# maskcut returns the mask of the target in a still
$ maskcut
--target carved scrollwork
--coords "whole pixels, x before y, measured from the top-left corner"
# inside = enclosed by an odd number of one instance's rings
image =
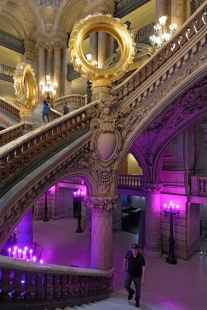
[[[89,197],[87,201],[87,204],[90,209],[94,212],[101,213],[112,213],[114,209],[116,206],[118,196],[114,196],[116,197],[108,197],[104,198],[100,197]]]

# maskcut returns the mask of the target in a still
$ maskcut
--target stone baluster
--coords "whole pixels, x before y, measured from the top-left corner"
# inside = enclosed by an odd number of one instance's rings
[[[162,252],[161,245],[161,241],[160,218],[160,193],[162,186],[161,184],[157,184],[149,183],[144,185],[144,187],[146,191],[146,201],[145,224],[145,242],[144,253],[148,256],[153,258],[157,258],[161,256]]]
[[[116,205],[117,197],[110,197],[106,198],[96,197],[90,197],[88,201],[88,206],[91,210],[92,217],[91,220],[91,268],[95,269],[108,270],[113,269],[113,247],[112,243],[113,237],[113,220],[112,216],[113,214],[113,210]]]

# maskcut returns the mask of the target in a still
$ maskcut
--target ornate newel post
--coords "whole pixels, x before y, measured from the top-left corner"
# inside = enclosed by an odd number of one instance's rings
[[[113,247],[112,243],[113,235],[113,225],[112,221],[113,209],[115,208],[116,204],[117,197],[109,197],[105,198],[97,197],[90,197],[88,201],[88,206],[91,210],[92,217],[91,222],[91,268],[95,269],[108,270],[113,269]]]
[[[147,193],[146,196],[146,210],[145,215],[146,213],[145,224],[145,243],[144,252],[147,256],[151,257],[156,258],[160,257],[162,255],[161,244],[160,218],[160,193],[162,186],[161,184],[157,184],[149,183],[145,185],[145,189]]]

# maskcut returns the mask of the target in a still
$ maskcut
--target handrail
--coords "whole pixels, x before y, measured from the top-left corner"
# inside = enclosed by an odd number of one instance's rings
[[[207,239],[207,230],[201,235],[200,240],[201,243],[203,240],[202,248],[202,252],[201,250],[200,255],[205,256],[207,256],[207,254],[205,254],[205,246]]]
[[[20,120],[20,108],[17,106],[1,97],[0,98],[0,108],[5,110],[14,116],[18,119]]]
[[[144,83],[149,77],[161,67],[176,53],[185,45],[189,42],[192,37],[203,27],[207,24],[207,5],[204,4],[186,21],[179,31],[175,32],[170,41],[167,42],[159,49],[142,65],[131,75],[126,79],[119,85],[115,87],[112,91],[112,95],[120,101],[122,100],[131,93],[138,87]],[[131,85],[127,89],[127,94],[125,90],[127,85]]]
[[[64,266],[48,264],[41,264],[34,262],[20,260],[3,256],[0,256],[0,295],[1,305],[5,307],[5,309],[13,303],[15,308],[15,302],[21,302],[22,307],[26,310],[31,309],[31,305],[38,301],[38,305],[44,307],[53,301],[53,304],[58,305],[71,306],[81,302],[88,302],[91,300],[97,300],[101,298],[107,298],[112,291],[113,277],[113,269],[108,271]]]
[[[72,136],[75,132],[76,136],[79,132],[81,134],[82,130],[88,126],[91,116],[87,114],[87,109],[96,106],[97,102],[96,101],[90,104],[72,112],[66,115],[56,119],[54,121],[32,131],[17,139],[14,144],[12,141],[5,145],[0,148],[0,181],[3,181],[9,178],[15,172],[19,171],[22,167],[24,165],[29,163],[31,159],[33,159],[51,149],[51,147],[64,140],[65,137]]]
[[[23,122],[21,122],[15,125],[0,131],[0,147],[22,136],[24,131],[26,128],[26,124]]]

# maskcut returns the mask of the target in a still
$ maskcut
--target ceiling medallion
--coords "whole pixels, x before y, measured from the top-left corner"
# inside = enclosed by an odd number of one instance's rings
[[[18,3],[17,3],[13,1],[8,1],[7,4],[8,8],[13,10],[17,10],[19,8]]]

